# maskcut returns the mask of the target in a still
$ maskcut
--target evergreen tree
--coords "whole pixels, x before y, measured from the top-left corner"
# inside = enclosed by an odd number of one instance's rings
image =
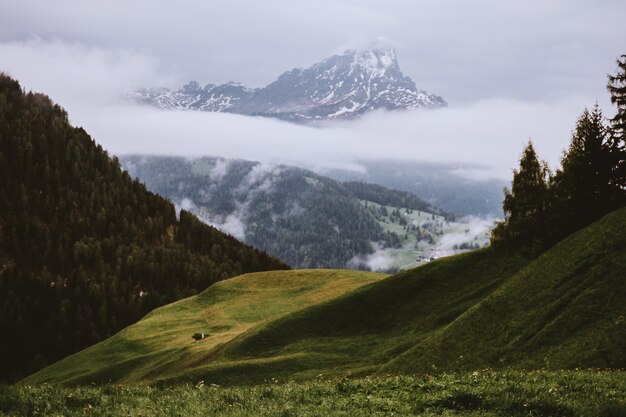
[[[615,75],[609,75],[607,87],[611,95],[611,102],[617,106],[617,113],[610,121],[610,125],[609,130],[610,138],[611,160],[614,167],[611,177],[611,185],[615,192],[616,204],[618,207],[626,204],[626,198],[625,194],[626,186],[626,55],[622,55],[617,61],[618,68]]]
[[[545,164],[538,160],[531,143],[526,148],[520,163],[520,171],[514,171],[512,191],[505,190],[504,210],[506,218],[493,229],[491,242],[494,246],[525,247],[534,252],[541,250],[596,220],[609,212],[626,205],[626,54],[617,61],[618,69],[615,75],[609,75],[607,88],[611,94],[611,101],[617,105],[617,114],[611,119],[608,128],[604,125],[602,114],[597,104],[591,112],[585,110],[578,121],[569,147],[562,159],[562,166],[548,182],[549,172]]]
[[[492,232],[491,241],[494,247],[522,247],[533,254],[544,247],[546,239],[544,232],[545,218],[548,206],[549,188],[548,182],[550,174],[545,162],[539,160],[531,141],[529,141],[521,157],[519,169],[514,171],[511,190],[504,188],[505,197],[503,207],[505,219],[497,225]]]
[[[553,235],[550,239],[555,242],[575,231],[585,226],[614,209],[612,202],[613,194],[610,184],[611,174],[614,170],[611,154],[611,149],[606,128],[603,123],[602,114],[597,104],[591,113],[586,108],[578,121],[569,148],[561,160],[562,167],[557,172],[553,180],[552,189],[555,199],[552,209],[551,231]]]

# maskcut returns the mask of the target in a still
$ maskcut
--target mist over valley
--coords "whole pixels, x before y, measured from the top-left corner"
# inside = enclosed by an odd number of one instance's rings
[[[120,159],[122,165],[130,174],[146,184],[150,190],[168,198],[177,208],[191,212],[207,223],[271,254],[297,268],[351,268],[385,272],[403,270],[434,259],[487,245],[489,230],[494,220],[484,220],[446,211],[427,202],[410,193],[361,182],[340,182],[301,168],[248,161],[206,157],[196,158],[145,156],[125,156]]]

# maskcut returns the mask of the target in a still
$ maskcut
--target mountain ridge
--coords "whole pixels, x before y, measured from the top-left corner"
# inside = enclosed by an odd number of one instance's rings
[[[136,101],[168,110],[176,109],[234,113],[246,115],[272,117],[294,122],[303,123],[336,119],[352,119],[371,111],[382,109],[389,110],[432,109],[448,106],[444,99],[418,88],[413,80],[401,72],[394,48],[373,47],[362,50],[349,49],[342,54],[329,57],[306,68],[297,68],[284,72],[274,81],[264,87],[252,89],[238,83],[232,82],[218,85],[208,84],[203,87],[195,80],[174,91],[166,88],[148,89],[144,88],[133,91],[130,96]]]

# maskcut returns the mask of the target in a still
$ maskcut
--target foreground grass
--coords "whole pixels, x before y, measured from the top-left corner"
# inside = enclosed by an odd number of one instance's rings
[[[117,415],[148,416],[235,416],[244,415],[267,416],[350,416],[356,415],[485,416],[592,416],[614,417],[626,416],[626,371],[489,371],[471,372],[473,373],[411,376],[386,376],[355,379],[347,378],[327,380],[321,376],[312,381],[299,383],[272,380],[260,385],[239,387],[221,387],[202,383],[166,388],[115,385],[70,387],[54,385],[0,387],[0,416],[106,416]]]

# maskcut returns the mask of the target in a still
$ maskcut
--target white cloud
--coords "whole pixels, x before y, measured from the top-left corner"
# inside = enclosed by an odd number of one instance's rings
[[[351,259],[347,264],[347,268],[358,268],[364,265],[370,268],[371,271],[380,272],[388,270],[392,265],[393,261],[385,252],[385,250],[381,249],[379,245],[374,244],[374,251],[372,254],[364,255],[358,255]]]
[[[225,218],[224,222],[216,225],[219,229],[241,240],[245,239],[245,231],[246,227],[244,223],[241,219],[234,215],[229,215]]]
[[[197,205],[189,198],[185,197],[179,201],[174,203],[176,212],[179,213],[181,209],[191,212],[200,218],[203,222],[212,226],[241,240],[245,239],[245,232],[246,226],[241,217],[242,215],[242,210],[238,210],[233,213],[224,216],[211,214],[201,207]]]
[[[243,180],[238,189],[238,193],[249,194],[252,190],[256,193],[269,191],[272,186],[275,177],[279,175],[283,168],[272,163],[263,163],[254,165]],[[246,159],[252,159],[251,157]]]
[[[393,159],[424,161],[451,161],[483,165],[487,168],[483,171],[474,169],[473,176],[510,178],[511,169],[515,167],[523,147],[529,138],[533,139],[541,156],[555,166],[568,143],[576,119],[584,106],[581,100],[548,104],[499,100],[493,100],[462,107],[431,111],[420,111],[390,114],[376,113],[354,122],[336,124],[322,128],[295,125],[272,119],[248,117],[229,114],[183,111],[163,111],[147,107],[131,105],[94,107],[84,106],[69,115],[75,123],[84,126],[98,142],[114,154],[131,153],[168,154],[188,156],[206,155],[257,160],[275,164],[287,163],[320,169],[338,167],[359,169],[358,160]],[[250,181],[259,180],[256,174]]]
[[[179,204],[177,206],[177,210],[178,212],[181,208],[182,209],[187,211],[194,210],[197,208],[193,201],[191,199],[187,198],[183,198]]]
[[[109,106],[118,104],[126,91],[144,83],[157,84],[168,82],[168,78],[160,75],[158,61],[148,55],[124,49],[112,49],[89,46],[78,41],[45,40],[38,37],[32,37],[24,41],[0,42],[0,70],[18,79],[26,88],[46,94],[71,112],[85,106]]]
[[[463,231],[455,233],[446,233],[437,244],[437,251],[451,251],[455,249],[455,245],[460,245],[464,243],[474,243],[476,238],[480,239],[482,237],[491,230],[497,219],[488,219],[472,217],[468,217],[459,220],[465,226]]]
[[[216,159],[215,164],[209,175],[212,181],[218,181],[222,179],[227,173],[230,166],[231,161],[223,159]]]

